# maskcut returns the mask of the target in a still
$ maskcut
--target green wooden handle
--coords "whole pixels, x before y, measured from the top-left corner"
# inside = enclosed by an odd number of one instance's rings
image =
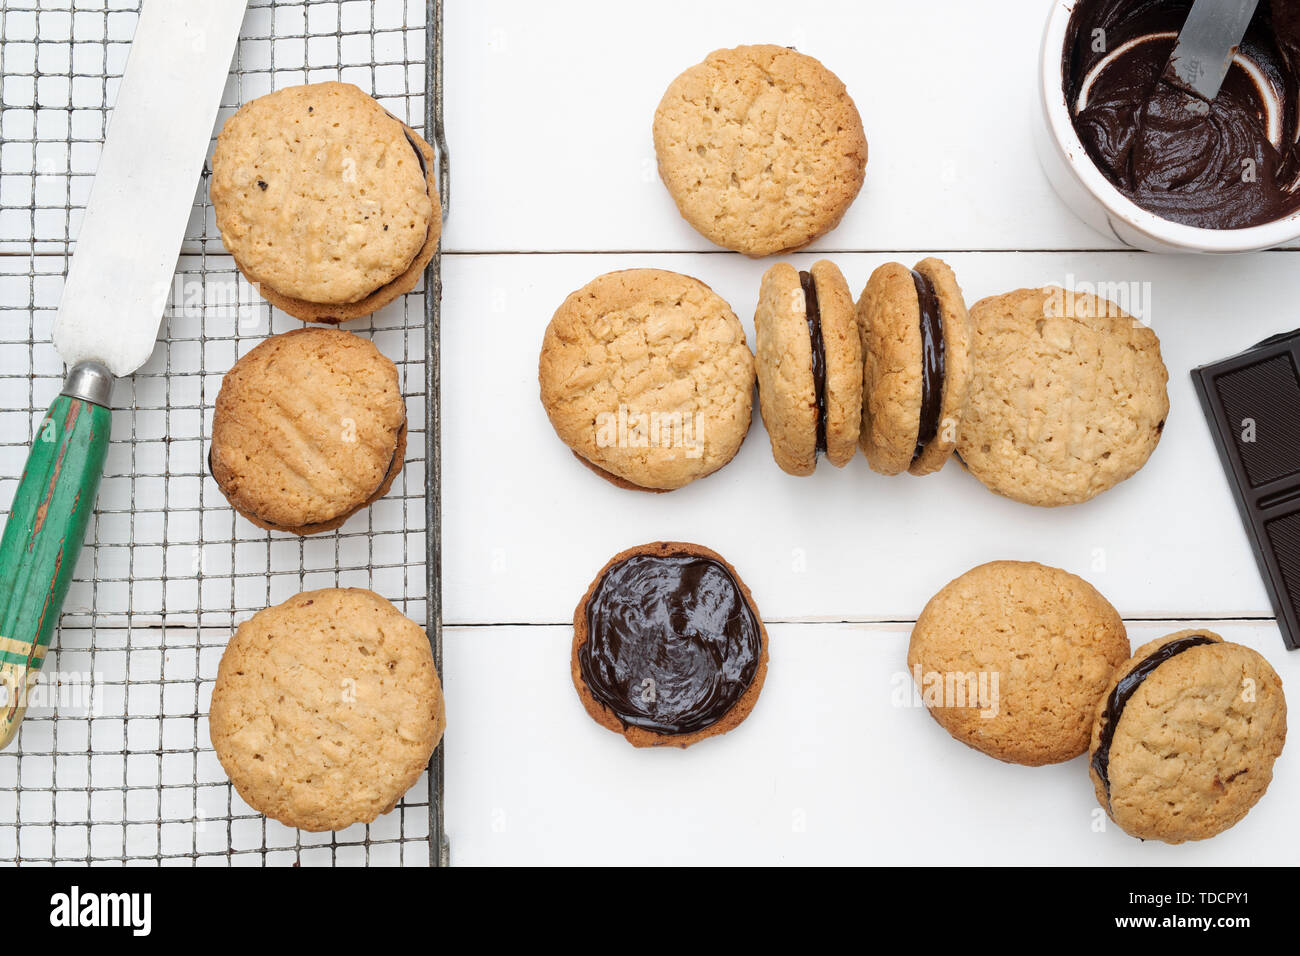
[[[27,692],[39,673],[81,549],[102,473],[109,442],[111,415],[108,408],[79,398],[60,395],[50,408],[37,433],[0,539],[0,749],[7,745],[16,734],[26,709]]]

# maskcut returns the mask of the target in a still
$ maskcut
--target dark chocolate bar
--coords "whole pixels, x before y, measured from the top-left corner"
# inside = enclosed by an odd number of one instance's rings
[[[1287,649],[1300,648],[1300,370],[1300,331],[1275,336],[1236,356],[1194,369],[1191,374],[1251,543]]]

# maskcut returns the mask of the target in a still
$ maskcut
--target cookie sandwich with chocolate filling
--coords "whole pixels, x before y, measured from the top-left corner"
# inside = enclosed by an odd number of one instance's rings
[[[1099,803],[1125,832],[1141,839],[1154,839],[1174,844],[1211,837],[1237,824],[1260,799],[1271,782],[1274,762],[1285,746],[1286,706],[1281,679],[1265,659],[1249,647],[1223,641],[1219,635],[1205,630],[1184,630],[1144,644],[1114,674],[1106,692],[1097,704],[1089,751],[1090,773]]]
[[[415,287],[437,247],[442,227],[434,151],[416,132],[351,83],[327,82],[281,89],[248,102],[224,124],[213,155],[210,195],[223,242],[242,273],[272,305],[304,321],[336,323],[370,314]]]
[[[699,545],[679,542],[656,542],[627,550],[613,557],[596,577],[575,610],[571,666],[573,682],[585,710],[600,725],[622,735],[635,747],[687,746],[734,729],[749,715],[762,688],[768,660],[768,637],[751,594],[732,566],[716,553]]]
[[[740,321],[725,301],[698,279],[664,270],[642,268],[618,271],[599,276],[568,296],[555,312],[543,338],[538,367],[539,396],[556,434],[588,469],[620,488],[653,492],[672,491],[719,470],[736,456],[751,424],[755,365]]]
[[[968,314],[960,288],[950,267],[938,258],[926,258],[910,269],[899,263],[887,263],[874,270],[856,305],[863,362],[863,387],[860,443],[871,468],[879,473],[925,475],[941,469],[952,453],[967,400],[971,367],[971,338]]]
[[[760,410],[777,464],[792,475],[811,475],[819,455],[841,468],[856,454],[861,419],[862,389],[861,342],[856,325],[853,297],[839,268],[822,259],[803,272],[784,262],[772,266],[763,276],[755,319]]]
[[[397,368],[370,340],[338,328],[304,327],[266,339],[240,358],[225,375],[216,399],[208,464],[219,489],[235,510],[258,527],[306,536],[338,529],[353,515],[386,495],[404,466],[408,421]]]
[[[341,830],[390,812],[422,776],[446,726],[445,702],[426,631],[378,593],[358,588],[332,588],[305,592],[258,612],[239,626],[222,655],[211,697],[209,731],[213,750],[240,798],[255,810],[286,825],[314,832]]]

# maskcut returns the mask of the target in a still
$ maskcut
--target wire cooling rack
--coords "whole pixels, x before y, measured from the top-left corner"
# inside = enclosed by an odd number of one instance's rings
[[[260,530],[233,513],[205,469],[212,410],[224,371],[260,340],[300,324],[264,303],[225,254],[207,196],[207,169],[193,209],[160,341],[149,364],[116,386],[112,441],[97,510],[38,686],[16,743],[0,753],[0,863],[303,864],[444,864],[441,746],[424,776],[390,815],[337,833],[309,834],[264,819],[235,794],[209,745],[207,713],[218,662],[235,626],[256,611],[311,587],[358,586],[375,590],[428,628],[441,672],[439,568],[438,345],[440,255],[421,286],[350,330],[369,337],[397,364],[408,411],[408,458],[389,495],[332,533],[304,539]],[[0,126],[0,503],[11,501],[32,438],[65,373],[50,341],[51,327],[141,0],[0,0],[0,70],[4,85]],[[283,86],[337,79],[355,83],[437,145],[444,210],[447,204],[447,153],[441,131],[441,0],[251,0],[216,126],[248,100]]]

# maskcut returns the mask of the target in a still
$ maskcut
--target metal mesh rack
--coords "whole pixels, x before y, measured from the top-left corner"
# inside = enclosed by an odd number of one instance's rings
[[[389,495],[330,534],[305,539],[261,531],[233,513],[206,471],[211,409],[224,372],[257,342],[300,323],[271,309],[241,277],[222,246],[207,195],[206,172],[197,194],[160,341],[148,365],[117,385],[112,442],[98,503],[61,622],[19,738],[0,755],[0,863],[317,864],[438,864],[446,861],[442,817],[442,747],[424,776],[390,815],[337,833],[309,834],[264,819],[235,794],[208,743],[207,710],[217,665],[235,624],[304,588],[366,586],[386,596],[410,617],[427,624],[441,672],[439,571],[438,342],[440,255],[419,288],[349,330],[369,337],[397,364],[410,420],[407,460]],[[65,369],[50,343],[51,327],[141,0],[0,0],[0,66],[4,108],[0,116],[0,501],[10,501],[43,412],[60,388]],[[438,147],[443,205],[447,205],[447,154],[441,130],[441,0],[250,0],[217,127],[245,101],[279,87],[334,78],[358,84]]]

